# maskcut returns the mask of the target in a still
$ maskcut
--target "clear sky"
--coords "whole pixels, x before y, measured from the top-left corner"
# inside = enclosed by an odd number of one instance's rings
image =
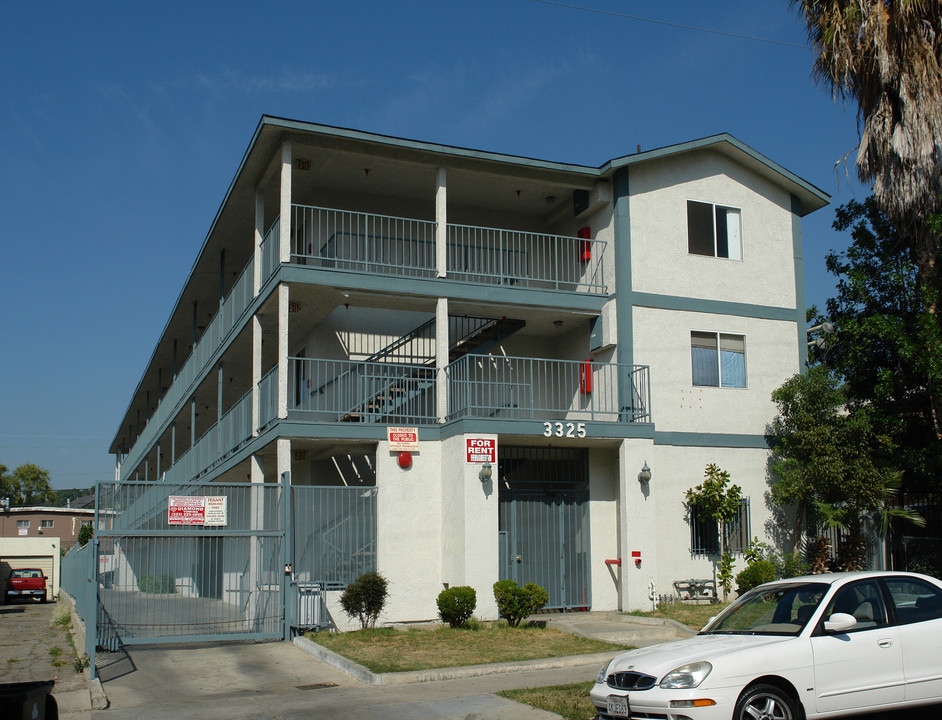
[[[824,255],[849,241],[831,230],[835,207],[870,192],[853,180],[857,135],[856,105],[846,106],[815,85],[803,25],[785,0],[688,0],[652,3],[629,0],[445,0],[259,3],[255,1],[130,3],[39,0],[1,5],[0,14],[0,268],[0,463],[12,468],[28,461],[50,470],[56,488],[83,487],[114,478],[108,446],[262,114],[495,152],[597,166],[614,157],[727,132],[831,195],[832,205],[804,219],[807,301],[821,306],[835,285],[824,269]]]

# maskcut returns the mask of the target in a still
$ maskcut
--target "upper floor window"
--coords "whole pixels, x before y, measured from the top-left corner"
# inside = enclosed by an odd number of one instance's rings
[[[53,528],[54,526],[54,521],[50,519],[51,520],[41,520],[40,528]]]
[[[688,253],[738,260],[742,259],[741,214],[739,209],[702,202],[687,200]]]
[[[28,529],[30,526],[30,520],[16,520],[16,527],[19,529]]]
[[[746,388],[745,357],[745,338],[741,335],[691,331],[692,382],[694,386],[733,387]]]

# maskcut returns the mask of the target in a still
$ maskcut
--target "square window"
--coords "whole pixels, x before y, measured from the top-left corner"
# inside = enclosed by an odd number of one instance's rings
[[[52,520],[41,520],[40,528],[53,528],[54,526],[54,521]]]
[[[739,209],[702,202],[687,200],[688,252],[694,254],[738,260],[742,260],[741,213]]]
[[[731,387],[742,388],[746,387],[745,355],[745,336],[710,332],[691,331],[691,348],[692,382],[694,386]]]
[[[28,529],[30,526],[30,520],[16,520],[16,527],[19,529]]]
[[[691,554],[696,555],[715,555],[721,553],[720,528],[718,521],[699,512],[696,507],[692,507],[690,517],[691,541]],[[728,548],[729,553],[743,553],[747,548],[751,539],[750,532],[750,504],[748,498],[742,498],[739,505],[736,516],[726,525]]]

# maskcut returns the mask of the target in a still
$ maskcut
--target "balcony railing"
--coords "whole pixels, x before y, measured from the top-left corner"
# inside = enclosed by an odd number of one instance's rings
[[[467,417],[485,417],[544,420],[607,421],[646,422],[650,420],[648,379],[648,367],[489,355],[467,355],[448,366],[449,408],[448,419]],[[619,383],[628,385],[625,400],[620,399]]]
[[[290,413],[304,420],[327,422],[349,422],[399,424],[427,424],[437,422],[435,410],[435,384],[436,370],[427,366],[398,364],[379,362],[361,362],[290,358],[289,400]]]

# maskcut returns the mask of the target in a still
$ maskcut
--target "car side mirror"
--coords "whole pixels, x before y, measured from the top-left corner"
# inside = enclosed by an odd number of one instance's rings
[[[823,623],[824,631],[840,633],[851,629],[856,626],[857,622],[856,618],[852,615],[845,613],[834,613]]]

